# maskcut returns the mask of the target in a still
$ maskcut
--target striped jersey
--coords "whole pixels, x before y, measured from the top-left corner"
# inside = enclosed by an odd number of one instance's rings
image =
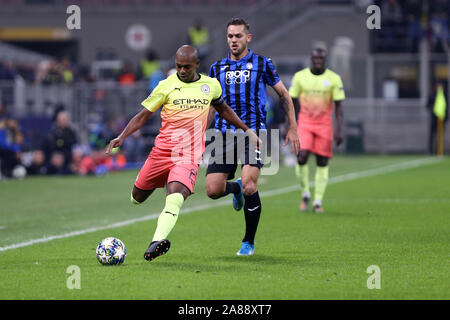
[[[240,60],[236,61],[231,60],[229,56],[212,64],[210,69],[209,76],[215,78],[220,82],[222,89],[222,94],[225,101],[234,111],[248,127],[254,130],[266,129],[266,112],[265,108],[267,96],[267,92],[266,85],[273,86],[280,81],[278,74],[270,58],[256,54],[249,50],[248,54]],[[237,128],[230,124],[218,114],[215,115],[215,128],[224,133],[229,128],[233,133]]]

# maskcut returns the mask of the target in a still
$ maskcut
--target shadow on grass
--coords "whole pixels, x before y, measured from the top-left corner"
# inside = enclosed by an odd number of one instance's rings
[[[204,272],[208,273],[227,272],[247,272],[250,270],[259,269],[267,267],[272,268],[275,266],[281,266],[300,267],[311,263],[309,259],[305,259],[298,257],[294,254],[290,256],[275,256],[256,254],[252,256],[224,256],[212,257],[209,262],[201,263],[176,261],[161,261],[152,265],[156,268],[169,269],[176,271],[184,270],[196,273],[200,273]]]

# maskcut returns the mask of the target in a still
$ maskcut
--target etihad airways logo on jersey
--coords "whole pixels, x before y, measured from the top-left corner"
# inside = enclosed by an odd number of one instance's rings
[[[251,74],[250,70],[236,70],[234,71],[227,71],[225,74],[225,81],[227,85],[229,85],[245,83],[250,80],[250,76]]]
[[[209,107],[210,101],[207,99],[195,99],[184,98],[180,99],[177,99],[173,100],[173,105],[178,106],[182,109],[204,109],[205,107]]]

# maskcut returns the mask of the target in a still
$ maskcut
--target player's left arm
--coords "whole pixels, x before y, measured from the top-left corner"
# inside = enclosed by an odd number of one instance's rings
[[[342,143],[343,139],[342,135],[343,117],[343,113],[342,102],[345,98],[345,93],[343,85],[342,80],[340,76],[336,75],[333,80],[334,85],[332,94],[335,105],[335,110],[336,126],[334,134],[334,140],[336,145],[338,146]]]
[[[282,81],[280,79],[273,87],[279,97],[285,111],[288,117],[289,127],[286,137],[284,145],[290,143],[291,147],[291,152],[295,152],[297,155],[300,149],[300,144],[297,132],[297,126],[295,114],[295,109],[293,104],[292,99],[288,91]]]
[[[210,128],[211,125],[215,117],[216,110],[215,109],[212,105],[209,109],[206,128]],[[208,76],[212,78],[216,79],[215,69],[216,63],[215,63],[211,65],[210,68]],[[216,83],[217,86],[218,84],[218,92],[222,93],[222,90],[220,86],[220,84]]]
[[[334,139],[337,146],[338,146],[342,143],[343,139],[342,135],[343,117],[343,110],[341,101],[335,101],[335,113],[336,123],[336,127],[334,135]]]
[[[215,117],[216,109],[214,107],[210,107],[208,113],[207,123],[206,128],[210,128],[211,125]]]

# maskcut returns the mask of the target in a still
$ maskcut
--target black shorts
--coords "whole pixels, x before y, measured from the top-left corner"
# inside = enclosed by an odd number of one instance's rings
[[[241,163],[241,166],[248,165],[256,167],[260,169],[264,166],[263,152],[259,152],[250,144],[248,137],[242,133],[238,133],[234,134],[229,132],[225,134],[222,132],[222,141],[213,138],[212,141],[207,144],[207,152],[211,150],[208,161],[208,165],[206,175],[213,173],[228,173],[228,180],[234,179],[238,164]]]

